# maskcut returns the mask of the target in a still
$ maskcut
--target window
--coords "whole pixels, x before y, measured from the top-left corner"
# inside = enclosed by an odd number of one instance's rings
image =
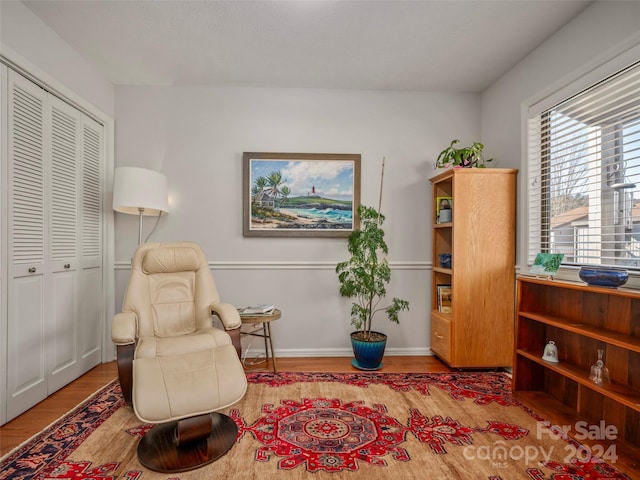
[[[537,252],[564,253],[563,265],[598,265],[617,266],[640,271],[640,62],[539,113],[528,115],[528,180],[529,184],[528,205],[528,260],[531,265]]]

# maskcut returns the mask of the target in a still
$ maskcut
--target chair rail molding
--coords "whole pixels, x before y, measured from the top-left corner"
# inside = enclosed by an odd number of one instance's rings
[[[209,264],[210,268],[216,270],[335,270],[335,267],[338,262],[322,261],[211,261]],[[405,262],[388,262],[392,270],[431,270],[431,262],[423,261],[409,261]],[[129,261],[119,261],[114,264],[115,270],[130,270],[131,265]]]

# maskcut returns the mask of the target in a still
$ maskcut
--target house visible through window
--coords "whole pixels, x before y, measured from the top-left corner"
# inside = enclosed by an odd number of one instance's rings
[[[612,76],[568,99],[529,118],[528,130],[528,193],[529,237],[528,260],[531,264],[537,252],[564,253],[564,265],[608,265],[640,270],[640,62]]]

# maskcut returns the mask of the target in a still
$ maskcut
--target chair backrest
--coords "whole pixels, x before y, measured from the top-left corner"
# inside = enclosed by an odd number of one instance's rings
[[[147,243],[139,246],[134,254],[131,273],[122,311],[134,311],[138,318],[138,336],[168,337],[192,333],[198,329],[211,326],[211,305],[220,301],[216,286],[203,251],[198,244],[191,242],[179,242],[175,243]]]

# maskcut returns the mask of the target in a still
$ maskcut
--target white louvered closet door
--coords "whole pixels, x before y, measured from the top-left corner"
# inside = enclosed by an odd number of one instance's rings
[[[8,326],[7,346],[6,421],[10,420],[96,365],[101,361],[103,330],[103,296],[102,173],[104,162],[104,128],[78,110],[9,69],[8,82],[9,192],[7,237],[9,268],[7,320]]]
[[[82,204],[81,215],[81,252],[79,272],[80,286],[79,311],[80,329],[80,360],[82,364],[82,370],[86,371],[100,363],[102,350],[102,333],[103,283],[102,257],[103,251],[102,216],[102,175],[104,143],[103,126],[84,116],[82,120],[81,155],[82,166],[81,185]]]
[[[45,275],[48,267],[45,260],[45,242],[47,217],[45,187],[45,113],[47,93],[19,75],[9,72],[8,81],[9,180],[8,211],[8,254],[9,274],[8,288],[7,403],[7,419],[10,419],[46,397],[48,389],[47,381],[45,339]]]
[[[50,95],[47,117],[50,123],[51,138],[48,159],[48,171],[46,171],[49,212],[47,251],[49,255],[50,275],[46,288],[46,346],[48,350],[49,367],[48,392],[52,392],[67,384],[80,374],[78,343],[78,314],[79,220],[79,191],[80,135],[81,113],[69,105]]]

